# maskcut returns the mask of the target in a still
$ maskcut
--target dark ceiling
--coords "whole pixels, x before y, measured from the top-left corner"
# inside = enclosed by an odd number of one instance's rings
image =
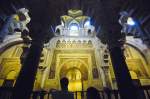
[[[43,27],[43,29],[46,29],[52,27],[54,28],[56,25],[60,24],[60,16],[66,14],[68,9],[77,8],[83,10],[83,13],[91,17],[91,22],[96,28],[97,31],[101,25],[102,30],[97,32],[119,32],[121,28],[118,24],[119,14],[119,12],[124,10],[128,12],[132,12],[131,15],[133,17],[138,21],[141,22],[141,25],[143,29],[146,33],[145,34],[148,40],[149,43],[150,41],[150,15],[150,9],[149,2],[150,0],[0,0],[0,14],[10,15],[13,13],[15,13],[15,9],[22,8],[20,7],[25,7],[29,9],[30,11],[30,15],[32,20],[31,25],[36,24],[36,26],[31,29],[34,35],[35,32],[42,32],[42,30],[34,29],[33,28],[38,28]],[[113,33],[109,35],[114,35],[113,38],[117,38],[121,35],[118,33],[113,34]],[[119,31],[113,29],[117,27]],[[52,31],[52,29],[49,30]],[[104,30],[109,30],[107,31]]]

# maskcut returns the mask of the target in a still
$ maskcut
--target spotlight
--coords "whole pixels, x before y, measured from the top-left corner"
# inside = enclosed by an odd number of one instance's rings
[[[128,17],[127,22],[127,24],[132,26],[135,25],[135,21],[132,19],[134,18]]]

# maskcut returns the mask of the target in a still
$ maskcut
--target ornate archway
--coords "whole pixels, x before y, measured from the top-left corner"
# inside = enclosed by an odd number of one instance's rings
[[[66,77],[67,73],[71,70],[73,69],[77,69],[81,72],[82,80],[87,80],[88,78],[88,71],[87,67],[88,67],[86,63],[83,61],[79,59],[69,59],[67,60],[59,66],[61,67],[61,68],[59,72],[59,76],[60,78],[65,77]]]
[[[88,71],[87,66],[84,65],[88,65],[81,60],[77,59],[69,59],[67,60],[66,61],[66,62],[62,64],[59,74],[61,80],[62,77],[67,77],[69,80],[69,85],[68,87],[70,91],[79,91],[83,90],[83,82],[87,80],[88,80]]]

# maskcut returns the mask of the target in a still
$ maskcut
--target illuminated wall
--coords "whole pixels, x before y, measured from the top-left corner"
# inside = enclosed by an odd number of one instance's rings
[[[96,66],[98,65],[98,61],[102,63],[103,59],[94,59],[96,58],[94,53],[98,52],[94,52],[94,48],[90,49],[89,50],[86,45],[86,48],[86,49],[81,47],[80,49],[77,47],[70,48],[67,44],[68,48],[62,48],[59,46],[61,45],[56,42],[57,46],[58,45],[55,49],[51,48],[44,48],[43,52],[43,56],[41,57],[43,61],[40,62],[40,66],[39,66],[35,84],[35,90],[42,88],[44,88],[48,90],[51,88],[60,88],[59,84],[59,80],[60,78],[65,76],[69,78],[71,83],[70,84],[70,85],[74,83],[80,85],[80,87],[84,87],[85,89],[89,86],[96,86],[101,89],[103,86],[103,77],[101,76],[104,76],[100,70],[98,69],[101,69],[101,66]],[[149,81],[150,74],[149,70],[150,70],[148,59],[140,50],[130,44],[126,44],[125,46],[125,50],[126,62],[127,62],[130,73],[133,79],[140,79],[142,84],[146,85],[150,84],[150,79]],[[3,52],[0,56],[0,84],[2,85],[4,81],[4,80],[9,79],[16,79],[18,74],[21,67],[20,60],[20,56],[22,52],[22,44],[18,44],[9,48]],[[110,72],[112,83],[115,81],[115,77],[113,71],[112,66],[110,66]],[[84,46],[87,44],[80,44],[78,46]],[[82,79],[83,86],[81,86],[81,81]]]
[[[62,16],[61,19],[62,23],[56,27],[55,36],[48,43],[44,45],[44,48],[41,56],[39,65],[38,70],[35,81],[34,90],[44,89],[49,91],[51,88],[60,89],[60,85],[59,80],[63,77],[68,77],[69,81],[70,81],[69,86],[69,90],[73,91],[77,91],[86,90],[88,87],[93,86],[99,89],[101,89],[104,87],[116,88],[116,83],[111,61],[109,57],[109,53],[106,45],[102,44],[100,40],[96,36],[95,28],[89,23],[90,18],[87,16],[83,16],[82,10],[69,10],[67,15]],[[150,85],[150,60],[150,49],[146,45],[142,43],[141,39],[130,36],[126,38],[126,43],[124,47],[124,52],[128,66],[132,79],[139,79],[142,85]],[[21,34],[16,34],[4,40],[6,42],[0,43],[0,86],[6,85],[8,80],[13,80],[12,84],[14,83],[19,73],[21,66],[20,61],[20,57],[22,53],[22,48],[23,44],[21,42],[22,40],[20,37]],[[19,41],[20,43],[15,43]]]

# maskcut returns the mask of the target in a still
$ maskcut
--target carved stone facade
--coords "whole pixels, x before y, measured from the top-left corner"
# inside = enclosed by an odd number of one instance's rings
[[[112,66],[108,51],[106,45],[102,44],[100,40],[96,37],[94,27],[90,24],[85,23],[88,22],[90,18],[82,15],[82,11],[75,10],[71,10],[67,13],[70,15],[62,16],[61,18],[62,24],[56,27],[56,31],[55,35],[45,46],[42,53],[38,70],[35,82],[34,90],[38,90],[42,89],[49,90],[52,88],[59,89],[60,87],[59,81],[62,77],[66,77],[70,80],[69,86],[69,90],[73,91],[77,91],[86,90],[88,87],[93,86],[99,89],[103,89],[103,87],[109,87],[113,89],[117,88]],[[139,79],[143,85],[150,85],[150,62],[148,61],[150,58],[150,49],[146,48],[148,47],[142,43],[140,39],[135,38],[131,37],[126,37],[125,52],[126,61],[128,65],[132,79]],[[18,36],[15,37],[15,33],[12,39],[8,39],[4,42],[0,44],[0,85],[2,86],[5,80],[9,79],[13,79],[15,81],[21,67],[20,61],[20,57],[22,53],[22,45],[23,47],[22,39]]]

